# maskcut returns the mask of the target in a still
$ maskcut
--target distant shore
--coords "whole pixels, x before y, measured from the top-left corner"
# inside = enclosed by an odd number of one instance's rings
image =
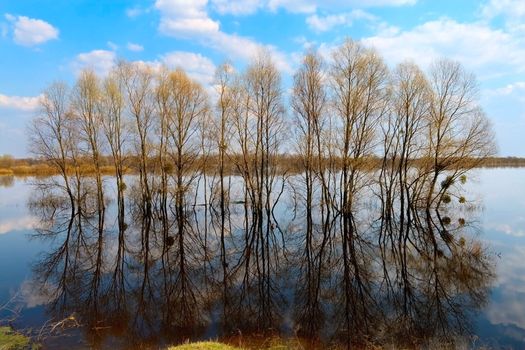
[[[52,161],[30,158],[16,158],[9,156],[0,156],[0,176],[52,176],[58,174],[57,168],[52,166]],[[512,168],[525,167],[525,157],[489,157],[480,163],[479,168],[496,168],[507,167]],[[291,173],[301,173],[303,168],[300,156],[290,155],[284,155],[278,157],[279,168],[284,172]],[[205,158],[201,158],[195,165],[195,171],[209,170],[213,170],[217,165],[217,157],[210,156]],[[103,175],[113,175],[116,168],[112,165],[113,161],[110,157],[104,157],[100,169]],[[92,164],[87,160],[79,164],[78,169],[81,174],[86,175],[94,174],[95,170]],[[236,163],[237,159],[233,158],[228,161],[228,174],[233,175],[237,174]],[[134,158],[130,156],[125,169],[126,173],[131,174],[135,173]],[[380,167],[382,160],[378,157],[364,160],[370,164],[370,169]],[[155,164],[156,160],[151,158],[151,165]],[[71,173],[75,173],[75,168],[71,166]],[[413,160],[415,165],[422,160]]]

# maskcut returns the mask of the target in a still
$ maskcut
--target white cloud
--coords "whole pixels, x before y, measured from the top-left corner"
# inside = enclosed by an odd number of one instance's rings
[[[73,64],[73,69],[77,72],[85,68],[92,69],[97,73],[101,75],[105,75],[112,69],[116,62],[116,55],[114,51],[102,50],[94,50],[92,51],[78,54]]]
[[[216,11],[222,14],[242,15],[255,13],[262,5],[262,1],[258,0],[211,0],[212,3]]]
[[[525,306],[522,301],[525,295],[525,269],[523,263],[523,257],[525,253],[525,247],[521,245],[517,244],[510,247],[510,246],[502,248],[501,254],[502,258],[497,261],[497,269],[496,273],[497,279],[495,282],[494,288],[501,297],[493,299],[486,309],[485,314],[488,319],[494,324],[500,324],[507,325],[511,324],[519,327],[525,329]]]
[[[211,0],[214,9],[221,14],[244,15],[255,13],[258,9],[267,9],[272,11],[276,11],[282,9],[292,13],[314,13],[320,10],[328,12],[351,10],[358,8],[362,8],[388,6],[398,6],[411,5],[415,4],[418,0],[347,0],[343,1],[339,0]]]
[[[374,7],[414,5],[418,0],[348,0],[344,1],[336,0],[268,0],[268,7],[274,11],[280,8],[283,8],[288,11],[294,13],[313,13],[320,10],[329,11],[336,11],[360,8]]]
[[[503,234],[512,236],[517,237],[525,237],[525,230],[524,230],[520,228],[515,228],[508,224],[500,224],[496,226],[495,225],[495,230]]]
[[[201,44],[207,46],[225,54],[231,59],[238,59],[249,60],[263,47],[269,50],[278,68],[283,71],[290,72],[291,70],[286,56],[271,45],[263,45],[256,42],[251,39],[234,34],[229,34],[220,30],[220,24],[209,17],[206,11],[207,0],[198,0],[194,1],[184,0],[157,0],[155,6],[161,13],[161,17],[159,26],[159,30],[162,34],[178,38],[196,40]]]
[[[487,91],[488,96],[489,95],[496,96],[507,96],[512,95],[518,93],[522,96],[523,99],[525,99],[525,82],[523,81],[518,81],[507,85],[503,87],[492,90]]]
[[[491,19],[498,16],[505,16],[513,18],[525,16],[525,2],[522,0],[491,0],[481,6],[481,14],[486,18]]]
[[[108,40],[107,45],[112,51],[114,51],[118,50],[119,46],[113,42]]]
[[[513,33],[515,35],[523,36],[525,33],[525,25],[523,20],[525,19],[525,2],[521,0],[490,0],[480,7],[481,18],[489,23],[494,20],[502,19],[502,26],[509,32]]]
[[[173,18],[165,17],[161,19],[160,28],[161,32],[168,35],[173,34],[178,37],[185,38],[190,38],[196,35],[207,35],[217,33],[219,30],[219,23],[214,21],[209,18]]]
[[[129,8],[125,10],[126,15],[130,18],[135,18],[139,16],[149,12],[151,10],[148,8],[144,8],[136,6],[135,7]]]
[[[160,31],[168,35],[173,35],[179,37],[191,37],[195,35],[203,35],[215,33],[219,31],[219,23],[209,18],[206,10],[207,0],[157,0],[155,6],[162,14],[160,25]]]
[[[487,78],[505,74],[514,74],[525,69],[523,65],[525,58],[525,46],[520,39],[501,29],[494,29],[483,23],[460,23],[448,18],[443,18],[427,22],[406,31],[402,31],[397,28],[387,27],[374,36],[363,39],[364,43],[378,49],[389,62],[395,64],[407,59],[411,59],[426,67],[432,60],[443,56],[460,61],[468,68],[477,72],[480,77]]]
[[[306,20],[307,23],[312,30],[319,32],[324,32],[332,29],[337,26],[351,26],[355,20],[358,20],[365,19],[363,20],[374,21],[378,19],[374,16],[362,10],[358,9],[350,12],[343,13],[323,16],[320,16],[316,14],[309,16]]]
[[[294,38],[294,42],[298,44],[304,49],[306,50],[311,48],[315,46],[316,44],[316,42],[310,40],[304,36],[301,36]],[[301,54],[302,57],[302,53],[297,52],[296,54]]]
[[[34,19],[24,16],[14,16],[6,13],[5,17],[11,24],[13,28],[13,38],[16,44],[27,46],[33,46],[41,44],[54,39],[58,39],[59,30],[50,24],[40,19]]]
[[[162,62],[167,66],[171,68],[183,68],[190,77],[205,86],[210,85],[213,81],[216,67],[210,59],[199,54],[188,52],[177,51],[168,53],[161,57]]]
[[[145,50],[143,49],[145,48],[141,45],[135,43],[131,43],[131,42],[127,44],[127,49],[131,51],[138,52]]]
[[[21,297],[25,303],[25,307],[32,308],[38,306],[45,305],[49,303],[53,300],[52,296],[53,294],[48,284],[35,283],[29,280],[25,280],[20,287],[20,291]]]
[[[20,110],[25,111],[32,111],[37,109],[39,105],[40,96],[32,97],[10,96],[5,95],[0,93],[0,107]]]
[[[0,234],[4,234],[17,231],[33,229],[41,222],[37,218],[30,216],[25,217],[21,217],[10,219],[0,222]]]

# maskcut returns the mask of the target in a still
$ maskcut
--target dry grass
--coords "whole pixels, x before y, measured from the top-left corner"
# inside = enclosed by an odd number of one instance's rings
[[[228,345],[216,342],[199,342],[195,343],[191,343],[175,346],[168,348],[168,350],[242,350],[242,348],[235,347]]]
[[[8,169],[0,168],[0,176],[13,176],[14,174],[13,170],[12,169]]]

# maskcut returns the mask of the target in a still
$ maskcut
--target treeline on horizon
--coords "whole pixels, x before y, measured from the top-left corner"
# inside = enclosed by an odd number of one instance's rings
[[[34,158],[15,158],[9,155],[2,155],[0,158],[0,176],[51,176],[58,175],[60,172],[46,161]],[[476,159],[471,162],[477,162],[479,168],[504,168],[525,167],[525,158],[510,156],[508,157],[487,157],[480,162]],[[304,165],[301,157],[297,155],[283,154],[276,157],[276,163],[279,164],[279,168],[291,174],[300,174],[304,169]],[[196,170],[203,170],[207,173],[213,173],[217,168],[219,164],[219,159],[215,156],[209,156],[204,159],[198,159],[197,164],[194,168]],[[103,175],[113,175],[115,172],[114,159],[110,156],[102,156],[100,170]],[[79,163],[81,172],[87,175],[95,173],[95,169],[88,157]],[[370,170],[378,169],[382,163],[382,159],[376,156],[369,156],[364,162],[368,165]],[[240,175],[235,165],[238,162],[229,159],[225,167],[225,172],[229,175]],[[125,169],[125,174],[137,174],[135,165],[137,161],[136,157],[129,156],[128,165]],[[428,160],[421,159],[419,160],[411,160],[411,165],[416,166],[427,163]],[[69,174],[74,174],[74,164],[72,163],[68,168]],[[155,164],[155,159],[151,159],[149,164]],[[155,169],[154,166],[149,169],[154,173]],[[340,158],[337,162],[341,164]],[[326,158],[324,161],[329,162]]]

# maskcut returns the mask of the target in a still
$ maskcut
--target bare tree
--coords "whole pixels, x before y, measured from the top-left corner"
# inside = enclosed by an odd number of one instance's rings
[[[365,171],[368,166],[366,156],[372,156],[378,143],[377,131],[380,120],[388,112],[388,81],[389,75],[388,70],[382,59],[374,50],[363,47],[361,44],[348,39],[334,53],[330,72],[332,101],[337,120],[334,126],[340,130],[336,135],[338,155],[341,159],[341,169],[339,181],[340,204],[338,210],[340,214],[344,276],[343,280],[346,315],[346,327],[350,327],[352,322],[359,321],[351,319],[351,315],[370,311],[367,303],[370,299],[366,275],[367,266],[357,255],[361,241],[357,229],[355,215],[355,206],[358,194],[367,183],[369,176]]]
[[[300,295],[299,300],[304,301],[304,307],[302,311],[301,320],[305,326],[305,332],[313,333],[321,320],[320,291],[322,268],[322,263],[324,252],[329,233],[327,226],[323,225],[322,237],[320,247],[314,245],[318,241],[314,236],[315,232],[313,215],[315,203],[315,190],[316,184],[321,184],[321,203],[328,204],[330,195],[325,172],[324,159],[326,145],[323,139],[324,124],[327,105],[327,95],[325,89],[326,78],[323,71],[323,65],[320,57],[314,52],[309,52],[304,56],[303,63],[294,76],[294,85],[291,104],[296,116],[298,152],[301,158],[304,171],[302,183],[305,187],[305,203],[306,227],[304,241],[305,281],[300,287]],[[325,205],[321,205],[322,217],[323,222],[330,220]]]
[[[152,141],[154,124],[154,113],[155,109],[153,85],[154,79],[152,68],[134,63],[120,62],[117,69],[123,84],[125,95],[124,93],[128,113],[130,114],[134,125],[133,130],[136,137],[133,139],[134,147],[137,152],[136,161],[139,173],[141,192],[145,212],[151,214],[152,186],[149,179],[150,159],[153,155],[154,149],[154,145]]]
[[[277,158],[284,135],[284,129],[281,81],[280,75],[268,52],[260,52],[251,63],[243,75],[242,83],[234,113],[236,117],[234,122],[238,145],[242,155],[242,160],[238,166],[245,182],[245,217],[246,233],[243,257],[245,290],[255,287],[251,284],[256,283],[259,292],[257,296],[259,302],[257,309],[260,325],[271,323],[274,316],[274,306],[272,302],[273,287],[272,274],[276,267],[278,236],[279,227],[273,216],[273,210],[280,197],[284,184],[284,178],[281,184],[281,190],[275,188],[277,174],[283,169],[278,169]],[[255,271],[255,281],[251,277]]]
[[[117,186],[117,198],[120,221],[123,225],[124,211],[124,196],[125,184],[124,180],[125,164],[126,123],[124,117],[124,111],[125,107],[123,91],[123,84],[119,76],[116,71],[112,71],[104,80],[102,88],[102,94],[100,104],[101,121],[104,134],[112,156]]]
[[[78,169],[75,159],[77,158],[77,146],[74,141],[76,132],[73,125],[72,116],[70,112],[69,89],[65,83],[61,82],[55,82],[44,91],[43,96],[40,101],[40,108],[39,115],[32,122],[29,128],[30,148],[31,153],[43,159],[57,169],[62,179],[64,188],[70,200],[72,212],[75,212],[76,200],[76,192],[74,187],[71,183],[69,177],[72,167]]]
[[[80,130],[81,141],[86,144],[87,152],[91,159],[94,167],[97,192],[97,205],[100,210],[104,210],[105,206],[104,201],[104,195],[101,171],[101,159],[102,155],[101,144],[101,138],[102,120],[100,104],[101,93],[99,79],[93,71],[87,70],[83,70],[80,74],[73,92],[72,103],[73,111]]]
[[[227,62],[218,67],[215,75],[218,97],[216,107],[216,118],[214,124],[216,129],[215,136],[215,143],[218,154],[219,199],[220,221],[220,256],[223,273],[222,279],[223,287],[223,296],[226,304],[227,299],[228,277],[228,263],[225,237],[227,226],[227,214],[229,213],[230,191],[225,182],[226,178],[225,172],[227,159],[231,151],[232,126],[236,104],[238,107],[239,101],[234,100],[238,97],[235,90],[236,78],[233,67]]]
[[[209,108],[207,96],[204,90],[200,85],[189,78],[183,70],[175,70],[169,74],[168,81],[171,100],[169,115],[168,131],[170,146],[170,155],[173,163],[174,193],[174,201],[178,242],[179,275],[178,296],[183,300],[193,300],[194,296],[189,284],[190,276],[187,270],[187,245],[194,245],[198,242],[197,237],[192,237],[187,221],[187,196],[197,176],[194,166],[200,151],[199,136],[202,119],[206,118],[209,113]]]
[[[428,154],[432,175],[428,189],[428,204],[436,198],[440,200],[442,196],[455,181],[469,170],[478,165],[487,157],[495,154],[496,150],[493,131],[490,122],[486,117],[477,100],[477,85],[474,75],[466,71],[458,62],[442,59],[432,65],[429,78],[432,90],[432,99],[430,111],[430,118],[427,137],[429,141]],[[435,194],[435,187],[440,176],[447,172],[447,178],[439,190]]]

